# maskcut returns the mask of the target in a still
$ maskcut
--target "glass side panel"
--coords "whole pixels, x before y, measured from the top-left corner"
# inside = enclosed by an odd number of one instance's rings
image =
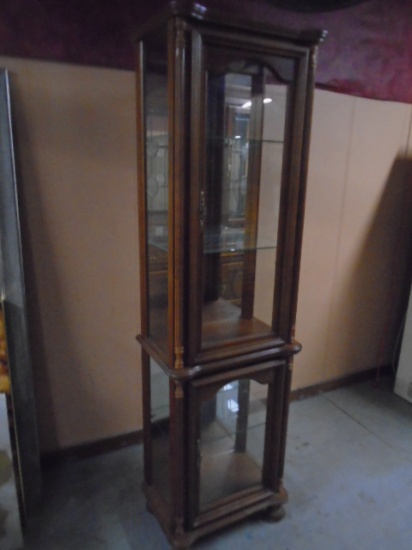
[[[166,66],[158,56],[153,59],[149,57],[147,63],[147,71],[145,81],[145,117],[146,139],[146,197],[147,219],[147,262],[148,276],[147,280],[148,296],[148,334],[163,350],[167,350],[167,334],[168,326],[167,319],[168,297],[168,256],[167,252],[168,232],[168,118],[167,95],[167,73]]]
[[[238,491],[262,485],[262,470],[264,449],[267,393],[268,385],[262,385],[254,381],[243,379],[228,383],[212,398],[202,403],[200,413],[201,417],[200,442],[200,510],[215,501],[230,496]]]
[[[205,188],[202,192],[204,218],[201,222],[203,233],[203,281],[202,348],[210,348],[231,341],[254,338],[271,334],[274,302],[276,255],[281,182],[283,169],[284,139],[288,86],[266,68],[244,64],[242,71],[215,75],[209,73],[207,89],[207,155]]]
[[[151,435],[152,457],[152,476],[153,483],[160,492],[165,500],[169,501],[169,449],[170,439],[169,430],[170,418],[169,395],[169,379],[159,365],[152,359],[150,359],[151,408]]]

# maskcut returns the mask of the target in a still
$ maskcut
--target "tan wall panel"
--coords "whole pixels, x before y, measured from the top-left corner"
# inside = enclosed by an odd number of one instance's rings
[[[12,94],[18,150],[26,242],[30,310],[35,340],[33,348],[41,443],[42,450],[69,446],[138,429],[141,425],[140,397],[139,348],[134,338],[139,331],[137,217],[134,100],[134,75],[128,72],[6,59],[1,59],[0,63],[11,70]]]
[[[388,364],[392,358],[394,342],[399,325],[399,314],[405,294],[401,284],[407,277],[408,246],[405,242],[398,245],[411,167],[401,159],[405,154],[412,109],[407,105],[352,98],[326,92],[316,91],[309,174],[307,206],[303,245],[302,266],[297,322],[297,338],[302,340],[304,349],[296,361],[293,388],[304,387],[375,367],[377,363]],[[384,328],[387,333],[381,347],[381,340]],[[391,295],[391,284],[395,281],[395,292]]]
[[[347,170],[347,179],[344,198],[342,223],[340,229],[340,242],[337,261],[337,273],[327,347],[328,347],[326,366],[328,376],[337,377],[351,372],[374,367],[379,359],[380,343],[388,312],[392,270],[395,260],[396,245],[398,241],[407,181],[398,174],[397,159],[404,156],[411,113],[410,107],[403,104],[373,101],[357,98],[355,104],[354,119]],[[390,346],[386,345],[381,363],[386,364],[391,360]]]
[[[353,114],[353,98],[324,91],[316,91],[315,96],[306,206],[303,244],[296,331],[296,338],[303,344],[303,349],[294,362],[293,388],[304,387],[321,382],[325,377],[325,361],[326,345],[333,298],[337,254],[340,240],[339,232],[345,186],[346,172]]]
[[[139,350],[134,338],[139,329],[135,139],[134,74],[126,72],[3,58],[0,63],[12,71],[12,92],[21,189],[31,326],[34,339],[33,352],[42,450],[50,450],[108,437],[141,428]],[[305,348],[295,361],[294,388],[303,387],[375,366],[381,331],[403,197],[405,174],[391,168],[399,152],[406,149],[411,113],[410,106],[358,99],[322,91],[316,91],[296,335]],[[389,341],[384,356],[388,359]]]

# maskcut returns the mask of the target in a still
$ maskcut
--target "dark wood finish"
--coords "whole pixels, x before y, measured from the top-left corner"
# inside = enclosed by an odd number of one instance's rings
[[[145,428],[143,432],[144,452],[144,466],[145,482],[150,486],[152,482],[152,452],[151,429],[151,417],[150,413],[151,409],[151,395],[150,372],[150,356],[142,349],[142,386],[144,390],[142,398],[143,404],[143,424]]]
[[[282,485],[292,358],[301,349],[294,336],[313,83],[314,62],[320,34],[290,32],[236,19],[224,22],[218,14],[191,2],[176,1],[139,31],[137,94],[140,240],[142,295],[142,335],[137,338],[142,346],[143,366],[145,469],[144,489],[150,510],[156,515],[173,548],[188,548],[196,539],[257,512],[266,512],[271,519],[279,519],[288,496]],[[272,75],[270,83],[287,83],[286,123],[283,150],[279,224],[274,288],[273,318],[264,320],[254,311],[256,268],[264,111],[262,93],[268,73]],[[158,67],[168,66],[168,213],[168,243],[164,250],[149,244],[147,234],[145,130],[145,56],[153,48]],[[255,144],[248,154],[246,209],[233,220],[231,230],[239,230],[244,249],[233,249],[223,243],[221,224],[230,208],[226,177],[226,133],[232,122],[226,113],[226,85],[225,74],[240,76],[235,85],[241,87],[243,81],[252,82],[250,94],[258,99],[248,119],[248,145]],[[150,368],[154,361],[170,392],[166,420],[152,413],[158,390],[151,382]],[[154,473],[154,459],[159,450],[158,430],[168,430],[164,464],[165,480]],[[149,327],[158,334],[149,334],[148,287],[159,302],[155,323]],[[261,439],[262,450],[250,448],[249,438],[254,429]],[[210,246],[208,230],[216,228],[216,243]],[[210,78],[216,78],[216,88],[210,93]],[[220,474],[222,486],[212,485]],[[167,346],[163,345],[162,332],[167,336]],[[214,133],[218,139],[212,144],[210,138]]]
[[[147,279],[148,275],[147,258],[148,248],[146,236],[146,229],[145,225],[147,217],[146,210],[146,189],[145,185],[138,185],[138,212],[140,225],[139,230],[139,237],[140,267],[141,271],[140,282],[140,292],[142,337],[147,339],[148,325]],[[137,106],[136,110],[138,131],[137,134],[137,155],[139,171],[139,178],[142,182],[146,181],[145,141],[144,91],[145,93],[144,80],[144,70],[145,66],[144,59],[144,51],[143,42],[140,42],[137,47],[137,73],[136,100]]]
[[[281,448],[283,439],[286,435],[285,427],[287,423],[286,411],[285,410],[288,406],[288,392],[285,386],[285,380],[287,368],[287,364],[283,364],[281,369],[276,369],[273,382],[270,388],[271,392],[268,401],[268,417],[272,420],[266,424],[265,445],[266,450],[272,448],[272,455],[266,455],[263,470],[263,476],[266,483],[274,492],[279,492],[282,488],[283,471],[281,467],[283,463],[284,453],[285,449]]]
[[[191,252],[189,260],[189,271],[190,275],[187,279],[187,288],[190,307],[188,313],[186,360],[191,364],[191,358],[195,357],[200,346],[201,338],[202,307],[203,299],[203,246],[206,200],[204,186],[200,185],[206,178],[206,167],[203,161],[206,157],[206,77],[203,68],[204,59],[202,39],[199,33],[193,29],[191,33],[192,44],[191,55],[191,116],[190,120],[192,139],[190,145],[190,156],[191,162],[189,171],[189,201],[190,205],[189,220],[190,229],[189,242]]]

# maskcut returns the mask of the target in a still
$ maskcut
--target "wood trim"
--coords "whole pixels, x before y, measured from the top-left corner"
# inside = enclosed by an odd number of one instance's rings
[[[186,362],[185,353],[184,330],[185,278],[185,249],[186,231],[184,226],[179,222],[186,217],[186,201],[185,197],[187,164],[186,144],[187,140],[187,127],[185,106],[186,100],[187,62],[187,32],[185,22],[177,18],[171,21],[168,31],[170,35],[168,52],[169,66],[168,82],[169,90],[169,140],[170,144],[169,167],[170,180],[169,199],[169,295],[169,366],[178,370],[183,368]]]
[[[152,480],[152,441],[150,425],[151,423],[151,392],[150,369],[150,363],[151,359],[149,354],[142,348],[141,359],[142,357],[142,385],[143,393],[142,397],[143,427],[143,436],[141,441],[144,443],[143,455],[144,453],[144,475],[146,483],[151,484]]]
[[[343,377],[337,378],[317,384],[303,388],[292,390],[290,396],[290,401],[295,401],[303,399],[351,385],[362,382],[375,379],[379,384],[379,378],[385,376],[385,377],[394,375],[391,365],[387,365],[380,368],[376,367],[368,370],[347,375]]]
[[[145,146],[146,134],[144,110],[144,96],[145,92],[144,83],[144,77],[145,55],[143,42],[140,42],[137,47],[136,95],[136,116],[137,138],[137,191],[138,193],[137,202],[139,225],[139,230],[138,234],[139,242],[140,280],[140,299],[141,329],[143,337],[147,337],[148,333],[148,298],[147,294],[148,290],[147,274],[148,270],[147,259],[147,217],[146,194],[146,167]]]
[[[297,312],[301,262],[304,224],[307,181],[312,120],[314,93],[317,52],[317,47],[313,47],[308,53],[308,58],[302,58],[301,63],[305,65],[302,73],[306,78],[305,85],[301,84],[301,88],[305,89],[306,93],[304,98],[301,91],[301,98],[298,104],[304,104],[304,120],[302,129],[301,142],[300,148],[301,152],[300,175],[297,198],[296,233],[295,240],[293,283],[290,296],[289,325],[291,331],[290,338],[294,339]]]
[[[306,144],[304,139],[305,131],[304,126],[311,96],[307,88],[308,78],[308,56],[307,51],[301,51],[294,56],[296,74],[288,89],[284,142],[284,153],[282,169],[281,194],[279,215],[278,250],[276,261],[276,281],[274,302],[275,306],[273,309],[274,315],[273,327],[277,335],[287,342],[292,341],[296,314],[300,246],[302,238],[303,225],[299,222],[303,217],[304,204],[300,201],[301,195],[301,189],[306,183],[302,178],[302,165],[306,158],[304,149]]]
[[[190,93],[190,123],[191,127],[190,134],[191,141],[190,148],[190,156],[191,162],[189,174],[189,225],[190,229],[189,242],[189,281],[198,281],[197,285],[189,285],[188,298],[189,307],[187,313],[187,342],[188,348],[187,361],[190,366],[196,363],[196,356],[201,345],[201,332],[203,289],[203,242],[204,228],[200,222],[201,210],[207,207],[202,199],[202,195],[205,191],[205,169],[203,160],[206,155],[206,75],[204,63],[204,53],[203,38],[196,29],[191,29],[191,70]]]
[[[66,462],[88,458],[101,455],[105,453],[122,449],[134,445],[139,445],[143,443],[143,429],[106,438],[78,445],[41,453],[41,466],[43,471],[47,471]]]

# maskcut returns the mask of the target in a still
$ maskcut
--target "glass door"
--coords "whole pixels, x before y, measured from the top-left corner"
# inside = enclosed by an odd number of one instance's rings
[[[189,405],[191,422],[190,440],[195,442],[191,450],[189,480],[191,521],[193,525],[206,522],[215,509],[223,506],[235,510],[241,498],[253,503],[263,498],[267,489],[274,491],[279,489],[275,478],[278,472],[279,447],[282,431],[281,418],[282,414],[285,365],[284,361],[279,361],[251,367],[238,371],[213,376],[193,382],[190,389]]]
[[[208,75],[206,154],[208,160],[205,177],[203,235],[203,263],[202,348],[210,348],[231,340],[247,339],[271,334],[274,302],[276,256],[284,141],[284,133],[288,86],[278,82],[270,71],[253,64],[247,64],[241,72],[229,72],[223,75]],[[235,261],[237,268],[227,269]]]
[[[217,48],[205,41],[203,55],[204,65],[201,71],[193,77],[192,83],[197,82],[200,104],[204,106],[203,114],[192,123],[196,128],[199,144],[197,152],[201,167],[192,177],[192,185],[198,187],[197,205],[192,201],[192,208],[196,213],[191,233],[196,234],[197,262],[192,278],[201,282],[191,293],[192,326],[196,326],[195,361],[205,357],[209,360],[217,358],[220,350],[241,346],[273,342],[281,337],[275,333],[275,320],[279,310],[279,281],[285,217],[282,205],[286,203],[292,167],[291,154],[294,145],[289,128],[295,117],[293,113],[295,90],[292,84],[298,66],[296,58],[273,55],[263,57],[257,53],[244,54],[240,44],[234,43],[232,49]]]

